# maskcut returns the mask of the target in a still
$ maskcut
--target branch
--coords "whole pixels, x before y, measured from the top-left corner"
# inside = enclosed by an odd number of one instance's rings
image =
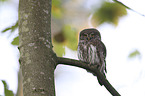
[[[145,17],[145,15],[138,12],[132,9],[121,2],[117,0],[112,0],[115,2],[119,4],[132,11],[140,15]]]
[[[105,77],[105,76],[101,74],[99,70],[90,66],[89,66],[85,63],[81,61],[77,60],[71,59],[60,57],[58,57],[58,59],[57,63],[60,64],[69,65],[78,67],[88,70],[90,72],[95,73],[97,77],[101,80],[103,84],[110,93],[114,96],[121,96],[113,87]]]

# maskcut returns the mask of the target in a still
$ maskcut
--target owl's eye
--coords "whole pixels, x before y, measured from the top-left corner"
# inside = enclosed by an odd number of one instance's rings
[[[84,35],[84,37],[87,37],[87,35]]]
[[[96,35],[93,34],[90,36],[94,37]]]
[[[88,36],[87,35],[83,35],[79,38],[83,40],[84,39]]]
[[[95,34],[91,34],[91,38],[94,38],[95,36]]]
[[[86,38],[87,36],[87,34],[84,34],[83,37]]]

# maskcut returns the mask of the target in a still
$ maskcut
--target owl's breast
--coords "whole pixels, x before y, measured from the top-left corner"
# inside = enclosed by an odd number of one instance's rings
[[[100,61],[98,54],[98,50],[97,50],[96,46],[94,46],[90,44],[88,47],[88,58],[90,63],[93,64],[99,63]]]
[[[98,57],[97,50],[97,48],[91,44],[89,43],[85,44],[80,44],[78,47],[78,57],[80,60],[88,63],[91,64],[99,63],[100,61]]]

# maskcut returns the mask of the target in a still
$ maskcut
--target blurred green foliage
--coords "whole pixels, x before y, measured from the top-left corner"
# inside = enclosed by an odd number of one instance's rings
[[[62,4],[61,0],[52,0],[52,16],[56,18],[61,18],[62,16],[62,12],[63,10],[61,6],[62,5],[61,2]]]
[[[138,50],[133,51],[132,53],[130,53],[128,57],[130,58],[134,58],[138,56],[139,56],[140,58],[141,54]]]
[[[0,0],[0,2],[4,2],[9,0]]]
[[[77,35],[78,37],[78,33],[76,29],[71,27],[70,25],[66,25],[65,27],[64,25],[63,32],[64,36],[66,40],[66,43],[65,43],[67,47],[73,50],[77,50],[77,45],[78,39]]]
[[[9,90],[8,87],[7,83],[3,80],[2,81],[2,82],[4,86],[4,92],[5,96],[14,96],[13,91]]]
[[[61,32],[60,32],[54,36],[53,41],[54,48],[53,48],[57,55],[57,56],[61,57],[61,56],[65,55],[65,46],[66,46],[71,49],[73,50],[77,50],[78,35],[78,33],[76,29],[71,27],[71,25],[65,25]]]
[[[117,26],[120,17],[125,16],[127,13],[126,9],[122,4],[103,1],[101,2],[103,2],[100,8],[95,8],[97,9],[92,8],[91,10],[87,10],[83,11],[81,6],[86,2],[82,0],[82,1],[77,0],[73,1],[57,0],[52,0],[52,18],[54,18],[56,22],[55,23],[55,29],[59,28],[60,30],[53,35],[52,39],[54,48],[53,49],[59,57],[65,55],[65,46],[71,49],[72,50],[77,50],[78,36],[78,30],[88,27],[84,24],[80,24],[80,19],[83,18],[82,20],[86,23],[90,13],[90,12],[94,12],[93,16],[91,20],[92,23],[95,27],[107,22],[116,26]],[[2,31],[3,33],[9,31],[10,29],[12,33],[13,32],[18,28],[18,21],[12,26],[7,28]],[[15,37],[11,43],[13,45],[18,45],[19,43],[19,37]],[[80,16],[78,15],[73,15],[77,11],[84,15],[80,15],[83,16],[85,17],[75,17],[75,16]],[[78,7],[70,7],[71,5],[68,4],[74,4]],[[77,25],[81,25],[84,27],[80,28],[79,28],[80,26],[75,27]],[[72,23],[73,20],[74,22],[76,20],[76,25]],[[67,17],[66,19],[66,16],[73,16],[71,17]],[[7,1],[5,0],[0,0],[3,1]],[[77,4],[81,4],[79,5],[77,6]],[[67,22],[65,21],[69,21],[69,23]],[[63,25],[59,25],[59,23],[61,24]],[[52,32],[54,31],[53,29]],[[73,11],[74,13],[72,13]],[[88,16],[86,17],[84,16]],[[76,9],[77,8],[79,9]],[[68,15],[69,14],[71,15]]]
[[[53,49],[57,55],[57,56],[62,57],[65,53],[65,47],[63,43],[58,43],[57,41],[53,40],[53,47],[54,45]]]
[[[102,8],[97,9],[93,15],[92,20],[92,24],[98,26],[96,25],[100,25],[107,22],[108,23],[110,23],[116,26],[117,26],[118,22],[120,17],[127,15],[127,13],[126,8],[119,4],[118,3],[104,2],[102,6],[100,7]]]
[[[94,10],[92,7],[92,9],[94,12],[93,16],[91,21],[94,26],[98,26],[102,24],[107,22],[116,26],[117,26],[120,17],[127,15],[127,12],[125,7],[117,3],[107,2],[103,2],[102,6],[101,7]],[[77,50],[78,36],[78,29],[80,28],[73,28],[73,24],[68,24],[70,23],[63,25],[59,34],[56,34],[56,36],[54,36],[53,41],[54,41],[56,42],[53,42],[54,48],[54,50],[58,56],[62,56],[65,55],[65,54],[64,50],[65,52],[64,46],[66,46],[72,50]],[[54,16],[57,20],[59,17],[59,20],[66,21],[66,18],[61,15],[59,15],[59,12],[61,12],[61,14],[65,15],[65,14],[64,10],[68,10],[69,9],[63,9],[63,6],[61,6],[60,7],[61,3],[60,2],[60,0],[59,0],[55,2],[55,0],[54,0],[54,4],[53,6],[56,6],[57,10],[58,9],[60,10],[58,11],[53,10],[53,7],[52,8],[52,16]],[[88,14],[91,12],[86,10],[86,11]],[[89,16],[85,19],[86,21],[86,23]],[[55,12],[55,16],[53,13],[53,12]],[[71,12],[68,14],[72,14]],[[56,15],[57,13],[58,15],[57,17]],[[78,9],[79,10],[82,8]],[[59,50],[62,49],[61,51]],[[56,4],[60,4],[58,5]],[[76,18],[75,16],[74,18]]]

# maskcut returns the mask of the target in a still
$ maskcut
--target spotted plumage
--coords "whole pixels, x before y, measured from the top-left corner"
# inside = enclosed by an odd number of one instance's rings
[[[106,70],[106,60],[105,62],[106,54],[106,48],[105,46],[101,40],[101,36],[99,31],[95,29],[91,28],[92,29],[85,29],[80,32],[79,40],[78,49],[78,56],[79,60],[80,60],[87,63],[87,64],[91,64],[90,65],[95,67],[99,69],[100,73],[101,72],[104,76],[107,71]],[[101,82],[98,78],[98,80],[101,86],[102,84]]]

